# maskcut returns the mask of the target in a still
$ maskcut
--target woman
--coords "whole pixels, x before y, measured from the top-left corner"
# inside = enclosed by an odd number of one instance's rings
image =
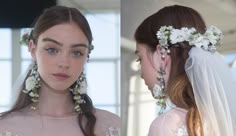
[[[233,98],[230,96],[235,88],[232,77],[230,76],[229,69],[224,62],[222,58],[216,51],[216,46],[220,44],[222,39],[222,34],[220,30],[213,26],[207,27],[198,12],[191,8],[183,6],[176,5],[163,8],[156,13],[150,16],[143,21],[136,30],[135,35],[136,43],[136,53],[141,66],[141,75],[149,89],[157,100],[157,104],[161,107],[160,116],[155,119],[151,125],[149,131],[149,136],[224,136],[235,136],[234,129],[235,112],[233,109],[232,102]],[[172,107],[171,110],[163,113],[168,103]]]
[[[118,116],[106,111],[94,108],[92,102],[86,92],[86,78],[83,72],[83,68],[86,62],[89,58],[89,54],[93,48],[92,43],[92,34],[88,23],[84,16],[76,9],[62,6],[56,6],[48,9],[38,18],[30,35],[24,35],[22,42],[26,42],[29,46],[29,50],[32,56],[33,62],[19,89],[21,92],[15,104],[11,110],[2,114],[0,122],[0,135],[41,136],[50,136],[54,135],[61,136],[78,136],[82,135],[87,136],[100,136],[119,135],[120,121]]]

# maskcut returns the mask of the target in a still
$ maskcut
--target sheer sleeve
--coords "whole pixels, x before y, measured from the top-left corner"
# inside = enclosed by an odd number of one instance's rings
[[[187,111],[183,109],[177,108],[173,109],[172,109],[169,111],[156,118],[152,123],[150,127],[148,136],[188,136],[187,130],[186,127],[185,119]]]
[[[120,136],[120,129],[121,121],[120,117],[119,117],[116,115],[107,111],[102,110],[98,109],[96,111],[97,122],[96,125],[98,129],[97,134],[98,135],[105,136]],[[105,135],[104,135],[104,131],[105,131]]]

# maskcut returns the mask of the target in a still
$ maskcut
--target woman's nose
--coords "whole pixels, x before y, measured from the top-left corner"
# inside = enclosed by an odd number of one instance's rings
[[[61,54],[59,58],[57,59],[59,59],[58,62],[58,67],[61,68],[68,69],[70,65],[69,55],[68,57],[68,55],[64,53],[65,54]]]

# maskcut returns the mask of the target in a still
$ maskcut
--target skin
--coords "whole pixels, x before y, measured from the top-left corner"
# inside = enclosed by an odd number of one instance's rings
[[[150,50],[146,44],[138,43],[136,45],[136,49],[135,53],[138,57],[137,61],[140,63],[141,67],[141,78],[144,79],[145,83],[152,94],[153,96],[153,89],[154,85],[159,83],[158,79],[157,81],[158,70],[161,64],[163,66],[166,73],[165,78],[166,81],[168,81],[169,74],[171,61],[170,56],[166,54],[166,56],[164,60],[161,59],[161,50],[159,45],[156,46],[156,50],[154,52]]]
[[[73,111],[73,104],[71,96],[68,88],[76,81],[83,70],[83,67],[87,59],[88,51],[88,41],[86,37],[82,31],[78,26],[73,23],[67,23],[61,24],[51,27],[40,35],[36,44],[33,43],[33,41],[30,41],[30,52],[33,59],[37,63],[40,76],[43,83],[39,91],[40,95],[39,105],[38,106],[40,110],[40,114],[44,114],[48,115],[57,116],[65,115]]]

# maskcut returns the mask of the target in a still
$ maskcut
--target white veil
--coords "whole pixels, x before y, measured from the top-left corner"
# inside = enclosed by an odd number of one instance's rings
[[[235,126],[236,106],[232,104],[236,103],[236,83],[233,82],[233,78],[229,68],[223,59],[221,55],[216,52],[214,53],[204,50],[200,48],[193,47],[189,53],[189,57],[186,62],[185,66],[185,70],[192,86],[195,99],[197,107],[200,113],[201,120],[203,125],[204,133],[205,136],[235,136]]]
[[[31,62],[27,68],[26,71],[25,71],[19,75],[14,83],[13,87],[12,88],[12,93],[10,107],[9,105],[10,109],[9,110],[13,108],[13,107],[16,103],[19,96],[22,90],[22,88],[24,81],[27,76],[28,73],[32,68],[34,62]]]

